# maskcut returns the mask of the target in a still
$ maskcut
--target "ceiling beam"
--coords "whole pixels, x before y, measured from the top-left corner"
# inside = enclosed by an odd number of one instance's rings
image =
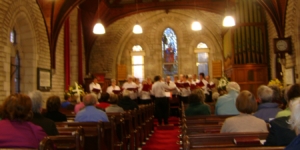
[[[55,59],[56,45],[59,33],[62,27],[64,22],[74,8],[75,8],[81,3],[85,1],[86,0],[57,0],[59,1],[51,0],[53,1],[47,0],[49,1],[41,0],[36,0],[39,7],[43,16],[46,27],[49,45],[50,50],[51,64],[51,69],[55,69],[56,65],[55,63]]]

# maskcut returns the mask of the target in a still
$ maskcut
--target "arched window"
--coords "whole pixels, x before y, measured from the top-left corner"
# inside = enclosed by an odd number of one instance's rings
[[[176,74],[178,74],[178,70],[177,51],[177,38],[175,33],[173,29],[169,28],[166,28],[164,31],[162,38],[162,52],[163,64],[162,69],[163,67],[163,73],[164,77],[167,76],[172,76]]]
[[[132,72],[133,76],[140,79],[140,81],[144,79],[144,53],[142,47],[140,45],[137,45],[133,46],[131,54],[132,60]]]
[[[10,33],[10,42],[15,45],[16,43],[16,31],[13,29]]]
[[[208,67],[209,61],[209,52],[208,54],[209,50],[208,47],[205,43],[201,42],[197,45],[197,51],[196,49],[197,57],[197,62],[198,74],[200,73],[204,73],[205,75],[209,75],[209,65]]]
[[[12,48],[14,54],[15,52],[15,55],[11,57],[11,79],[10,92],[13,93],[18,93],[22,92],[20,90],[20,58],[19,53],[16,47],[17,47],[17,41],[16,36],[17,38],[16,31],[13,29],[10,34],[10,41],[12,44]]]

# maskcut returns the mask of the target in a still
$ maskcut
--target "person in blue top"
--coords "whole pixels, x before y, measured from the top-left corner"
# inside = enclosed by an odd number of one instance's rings
[[[240,86],[235,82],[229,82],[226,87],[226,89],[228,93],[224,95],[219,97],[216,103],[215,110],[215,114],[218,115],[235,115],[239,114],[239,112],[236,107],[236,99],[240,91]]]
[[[275,93],[270,87],[263,85],[261,85],[257,90],[257,94],[258,98],[261,102],[262,103],[258,106],[258,110],[254,113],[254,117],[255,116],[262,119],[266,122],[268,123],[275,118],[276,114],[281,110],[278,105],[279,104],[275,103],[272,102],[274,97]]]
[[[97,109],[95,106],[97,99],[97,95],[96,95],[93,93],[89,94],[88,94],[84,97],[83,102],[85,106],[85,107],[76,114],[75,119],[76,122],[96,122],[100,121],[105,122],[109,122],[107,115],[104,111]]]
[[[291,126],[291,128],[295,130],[297,137],[287,146],[286,146],[285,150],[299,150],[300,146],[300,97],[296,97],[293,101],[290,102],[291,115],[290,118],[288,122]]]
[[[65,101],[61,103],[61,107],[63,108],[67,108],[70,104],[71,106],[70,98],[71,100],[71,96],[70,96],[67,94],[65,94],[64,97]]]

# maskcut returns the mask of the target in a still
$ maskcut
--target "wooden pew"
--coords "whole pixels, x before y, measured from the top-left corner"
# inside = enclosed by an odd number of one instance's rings
[[[54,147],[53,143],[52,139],[51,141],[49,137],[45,137],[40,143],[39,146],[39,150],[54,150]]]
[[[138,112],[135,108],[135,110],[131,111],[132,117],[133,132],[134,140],[134,149],[137,149],[141,146],[140,133],[141,135],[140,131],[141,127],[139,125],[138,120],[139,122],[138,116]]]
[[[75,127],[82,126],[83,130],[84,128],[85,136],[84,135],[85,142],[85,146],[84,144],[85,149],[100,149],[102,145],[104,133],[102,132],[105,131],[101,128],[103,127],[102,122],[57,122],[56,125],[58,127],[62,127],[66,128],[71,127]]]
[[[183,144],[185,149],[192,149],[211,148],[216,148],[214,147],[220,148],[235,147],[238,145],[234,144],[233,139],[239,137],[256,137],[260,139],[266,139],[268,133],[262,132],[256,132],[254,133],[231,133],[211,134],[201,134],[185,135],[183,139]]]
[[[57,150],[84,150],[84,132],[82,127],[74,127],[76,128],[62,129],[58,130],[61,135],[55,136],[48,136],[48,138],[52,141],[53,145],[53,147]]]
[[[258,147],[254,146],[252,147],[242,147],[244,148],[238,147],[222,148],[201,148],[185,149],[188,150],[284,150],[285,147],[281,146],[262,146]]]
[[[212,118],[216,118],[225,119],[229,117],[236,116],[234,115],[217,115],[211,114],[213,115],[203,115],[189,116],[184,116],[186,115],[182,116],[188,120],[203,119]]]
[[[111,129],[113,133],[114,137],[113,136],[114,144],[113,142],[115,149],[127,149],[126,140],[125,126],[125,122],[124,113],[107,113],[108,117],[109,117],[111,122],[115,122],[114,123],[115,126]]]
[[[210,133],[220,133],[220,131],[222,127],[222,125],[197,125],[193,126],[186,126],[182,128],[182,133],[186,134],[187,135],[197,134]]]
[[[134,133],[133,124],[132,117],[132,113],[130,110],[124,113],[125,129],[126,140],[124,144],[124,145],[128,146],[128,149],[130,150],[134,150]]]

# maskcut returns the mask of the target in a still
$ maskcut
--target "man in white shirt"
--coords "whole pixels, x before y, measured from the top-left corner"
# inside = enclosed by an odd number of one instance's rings
[[[115,79],[111,79],[111,86],[108,87],[106,91],[108,94],[115,94],[114,91],[120,91],[120,87],[117,85],[116,84],[116,80]]]
[[[89,89],[91,93],[95,93],[96,94],[98,99],[100,99],[102,90],[101,91],[101,87],[99,83],[98,82],[98,78],[97,80],[96,76],[91,84],[90,82]]]
[[[128,75],[127,82],[124,83],[122,87],[123,90],[128,90],[129,92],[129,96],[132,100],[136,100],[137,99],[138,85],[137,87],[136,83],[133,82],[133,77],[132,75]]]
[[[173,90],[173,89],[168,87],[165,83],[161,81],[161,77],[159,76],[155,76],[154,80],[155,82],[152,86],[152,93],[155,97],[155,109],[159,124],[160,125],[162,125],[162,118],[164,121],[164,125],[168,125],[169,109],[169,103],[168,99],[165,95],[165,90]]]
[[[172,80],[171,82],[171,77],[169,76],[167,76],[166,79],[165,85],[166,83],[170,89],[175,89],[168,92],[171,92],[172,96],[172,97],[178,95],[179,94],[179,90],[176,86],[176,85]]]

